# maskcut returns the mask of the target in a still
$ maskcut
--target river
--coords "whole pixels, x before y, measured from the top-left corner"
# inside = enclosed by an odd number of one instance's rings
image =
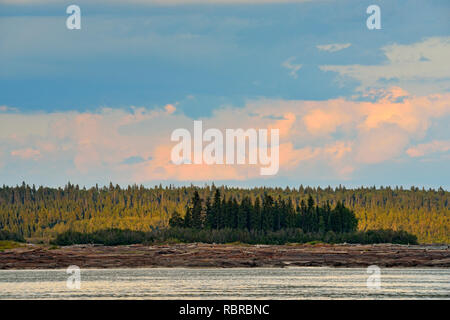
[[[67,280],[71,275],[64,270],[0,270],[0,299],[450,299],[450,269],[388,268],[380,269],[380,288],[368,287],[367,280],[370,275],[365,268],[342,268],[309,267],[305,268],[253,268],[219,269],[150,268],[142,269],[88,269],[80,271],[80,289],[67,287]]]

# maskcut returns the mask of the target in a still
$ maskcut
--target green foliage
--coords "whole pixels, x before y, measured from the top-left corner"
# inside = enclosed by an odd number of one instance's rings
[[[28,186],[24,183],[17,187],[0,186],[0,230],[26,237],[49,239],[67,230],[89,233],[112,228],[148,232],[154,228],[168,227],[171,215],[176,211],[182,216],[186,213],[186,207],[192,207],[192,198],[196,190],[201,200],[211,198],[211,210],[206,211],[206,202],[202,204],[204,208],[204,228],[219,229],[231,226],[244,225],[244,211],[239,214],[233,209],[247,197],[253,204],[253,211],[245,211],[247,215],[247,229],[276,229],[283,226],[311,226],[311,230],[303,230],[307,232],[328,232],[326,225],[339,229],[339,220],[333,221],[330,211],[340,202],[349,210],[353,211],[358,221],[358,230],[385,229],[404,230],[417,236],[421,243],[450,243],[450,193],[441,188],[437,190],[426,190],[413,187],[411,189],[363,187],[355,189],[337,188],[313,188],[301,186],[297,188],[260,188],[244,189],[224,187],[207,186],[200,188],[192,186],[188,187],[158,186],[147,188],[135,185],[122,188],[111,184],[102,188],[96,187],[86,189],[70,183],[63,188],[53,188]],[[281,215],[266,214],[275,204],[270,201],[281,203]],[[310,194],[312,200],[326,213],[316,214],[308,204]],[[352,226],[342,225],[344,229]],[[327,202],[330,208],[326,208]]]
[[[66,246],[66,245],[81,244],[101,244],[109,246],[122,245],[127,245],[131,244],[152,242],[155,240],[153,232],[132,231],[130,230],[110,229],[107,230],[101,230],[90,233],[83,233],[71,231],[64,232],[58,235],[52,244]]]
[[[10,240],[18,242],[25,242],[25,240],[22,235],[5,230],[0,230],[0,240]]]
[[[185,221],[177,211],[175,211],[172,215],[172,216],[169,221],[169,226],[172,227],[183,227],[185,223]]]
[[[228,228],[220,229],[169,228],[144,232],[125,230],[104,230],[86,234],[68,231],[58,235],[54,243],[58,245],[89,244],[118,245],[125,245],[141,243],[190,243],[199,242],[206,243],[235,244],[239,243],[246,244],[266,244],[281,245],[291,243],[306,243],[315,244],[324,242],[329,243],[344,243],[365,244],[384,243],[407,244],[417,244],[417,238],[403,231],[380,230],[363,231],[337,234],[332,232],[326,233],[305,233],[300,229],[281,229],[276,231],[272,231],[232,229]]]
[[[331,209],[328,202],[324,206],[315,205],[314,201],[310,195],[307,207],[297,207],[297,211],[293,208],[292,201],[279,198],[275,200],[269,195],[265,194],[263,201],[263,209],[260,214],[259,201],[259,197],[253,202],[249,197],[245,196],[240,203],[234,197],[227,200],[220,201],[220,191],[216,190],[215,195],[215,204],[211,206],[209,198],[206,201],[206,206],[202,207],[202,202],[197,191],[193,194],[192,205],[187,207],[184,222],[177,212],[173,214],[169,222],[170,227],[179,227],[183,226],[187,228],[202,229],[220,229],[227,228],[232,229],[274,231],[290,228],[300,228],[306,232],[324,232],[331,231],[339,233],[351,232],[356,231],[357,225],[357,220],[353,212],[347,208],[339,201],[335,208]],[[220,210],[225,218],[223,223],[214,223],[216,214]],[[215,208],[221,206],[216,212]]]
[[[202,212],[203,210],[202,205],[202,201],[200,198],[198,191],[195,191],[192,200],[193,205],[190,211],[192,219],[190,223],[190,227],[192,227],[198,229],[202,228],[204,223],[203,218]]]
[[[14,241],[6,240],[0,240],[0,252],[4,251],[5,250],[12,249],[16,248],[21,247],[24,245],[22,244]]]

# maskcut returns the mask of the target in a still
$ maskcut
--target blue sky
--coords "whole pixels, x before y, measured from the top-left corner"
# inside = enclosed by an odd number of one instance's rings
[[[222,182],[241,185],[297,185],[301,183],[313,185],[415,185],[448,188],[450,179],[449,131],[447,125],[449,118],[450,71],[448,62],[450,2],[446,1],[293,1],[256,4],[251,1],[219,1],[215,4],[206,4],[199,1],[162,5],[153,1],[78,1],[82,12],[82,30],[67,30],[65,8],[72,2],[20,0],[19,4],[6,0],[0,0],[0,104],[2,121],[18,121],[12,128],[5,126],[0,141],[0,176],[5,184],[16,184],[23,180],[38,184],[61,185],[69,180],[85,185],[115,181],[123,184],[137,182],[147,184],[162,182],[190,183],[193,179],[175,174],[150,174],[160,163],[151,163],[165,129],[156,132],[151,130],[139,138],[158,141],[150,145],[139,144],[109,160],[106,140],[100,137],[93,144],[98,153],[86,155],[80,149],[80,140],[71,140],[70,133],[56,141],[53,124],[63,118],[72,124],[79,116],[88,115],[108,118],[105,112],[117,112],[118,120],[143,108],[146,114],[163,112],[168,104],[175,108],[174,117],[156,121],[171,130],[174,123],[188,126],[190,120],[202,118],[220,123],[217,113],[228,110],[271,110],[264,101],[271,101],[274,119],[296,111],[287,109],[281,114],[276,113],[279,104],[297,101],[304,109],[290,129],[304,125],[303,117],[312,112],[304,101],[321,101],[320,109],[331,111],[328,102],[338,99],[354,102],[375,101],[381,97],[366,94],[374,89],[389,92],[391,87],[399,87],[419,106],[426,97],[439,94],[443,106],[438,110],[429,110],[422,120],[404,116],[406,121],[425,121],[414,125],[387,119],[383,131],[398,135],[397,153],[383,148],[369,151],[389,154],[373,162],[360,155],[365,135],[353,121],[352,134],[340,126],[327,136],[290,134],[285,138],[297,151],[307,147],[328,150],[332,144],[348,146],[348,158],[313,160],[309,158],[281,171],[279,175],[268,180],[250,175],[234,175]],[[382,30],[368,30],[366,8],[372,4],[380,5]],[[97,158],[95,165],[80,166],[78,158]],[[41,127],[23,134],[25,126],[42,122]],[[146,170],[136,159],[148,161]],[[197,182],[216,180],[209,175]],[[402,106],[414,115],[419,111]]]

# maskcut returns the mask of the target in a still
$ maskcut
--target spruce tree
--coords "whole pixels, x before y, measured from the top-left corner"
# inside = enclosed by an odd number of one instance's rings
[[[202,212],[203,210],[202,205],[202,201],[200,198],[198,191],[196,190],[194,193],[192,200],[192,212],[191,210],[192,218],[192,228],[197,229],[201,229],[203,225]]]

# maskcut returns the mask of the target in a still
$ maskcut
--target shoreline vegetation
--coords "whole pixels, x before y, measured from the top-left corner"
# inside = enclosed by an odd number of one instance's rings
[[[92,233],[84,233],[68,231],[60,234],[50,243],[54,245],[65,246],[80,244],[88,244],[110,246],[140,244],[148,245],[159,244],[197,243],[214,244],[238,244],[257,245],[261,244],[268,245],[311,244],[325,243],[330,244],[378,244],[383,243],[413,245],[418,244],[416,237],[403,231],[381,230],[371,230],[364,232],[335,233],[331,231],[326,233],[305,233],[300,229],[283,229],[276,231],[269,231],[247,230],[225,229],[216,230],[183,228],[170,228],[146,232],[114,229],[97,231]]]
[[[89,189],[68,183],[64,188],[35,187],[24,184],[14,187],[0,186],[0,230],[14,235],[18,238],[47,243],[65,232],[76,232],[87,234],[113,229],[128,230],[139,232],[153,232],[175,227],[180,228],[206,230],[232,229],[236,232],[243,230],[271,233],[289,229],[300,229],[303,234],[321,234],[313,240],[326,241],[325,234],[333,242],[336,234],[390,229],[395,232],[404,232],[416,236],[419,243],[450,243],[450,193],[441,188],[437,190],[412,187],[407,190],[400,187],[364,187],[349,189],[341,186],[334,188],[314,188],[301,186],[297,188],[278,188],[264,187],[247,189],[213,185],[181,187],[172,186],[147,188],[135,185],[123,188],[113,184],[103,187],[96,186]],[[195,204],[198,199],[201,205]],[[197,200],[193,197],[197,193]]]
[[[154,228],[150,231],[140,231],[114,228],[89,232],[82,232],[70,230],[60,233],[50,242],[56,245],[90,244],[117,245],[168,243],[199,243],[217,244],[234,243],[282,245],[290,243],[306,243],[319,242],[335,244],[340,243],[363,244],[388,243],[399,244],[418,244],[417,237],[402,230],[377,230],[357,231],[358,221],[353,211],[347,208],[339,200],[333,209],[328,201],[321,205],[315,203],[311,195],[294,208],[292,201],[285,200],[280,197],[276,200],[266,193],[262,199],[258,197],[254,200],[246,196],[239,202],[234,198],[222,198],[220,190],[216,188],[213,201],[209,197],[205,200],[201,199],[198,190],[195,191],[190,202],[186,207],[183,217],[176,210],[172,214],[168,226],[163,228]],[[3,230],[0,234],[0,240],[10,240],[21,241],[23,237],[18,233],[14,233]]]
[[[199,193],[195,191],[190,204],[187,208],[183,218],[176,210],[172,215],[167,228],[155,229],[147,232],[115,229],[101,230],[90,233],[75,232],[70,230],[57,235],[53,243],[57,245],[90,244],[117,245],[167,243],[201,243],[216,244],[235,243],[283,245],[289,243],[309,243],[313,242],[367,244],[382,243],[409,244],[418,244],[417,237],[404,231],[380,230],[357,231],[358,220],[353,212],[339,201],[333,209],[328,202],[322,206],[316,205],[310,195],[306,203],[302,200],[298,208],[294,209],[292,202],[280,199],[274,200],[271,196],[266,194],[262,200],[258,198],[253,201],[245,196],[240,203],[233,199],[226,200],[221,197],[220,190],[216,190],[213,202],[209,198],[205,201],[201,199]]]
[[[153,228],[149,231],[129,230],[116,228],[83,232],[68,230],[60,233],[47,245],[29,244],[25,245],[15,244],[10,240],[23,241],[22,235],[5,231],[0,234],[4,240],[4,248],[0,248],[0,269],[58,269],[73,265],[83,268],[124,268],[169,267],[208,268],[322,266],[341,267],[366,267],[373,264],[382,267],[450,267],[450,257],[448,246],[418,246],[417,237],[403,230],[357,230],[358,220],[353,212],[340,202],[333,207],[327,202],[319,206],[310,196],[295,209],[291,202],[280,198],[276,200],[266,193],[262,200],[245,197],[239,202],[235,199],[221,198],[220,190],[216,190],[213,200],[202,200],[196,190],[183,215],[174,210],[167,227]]]

